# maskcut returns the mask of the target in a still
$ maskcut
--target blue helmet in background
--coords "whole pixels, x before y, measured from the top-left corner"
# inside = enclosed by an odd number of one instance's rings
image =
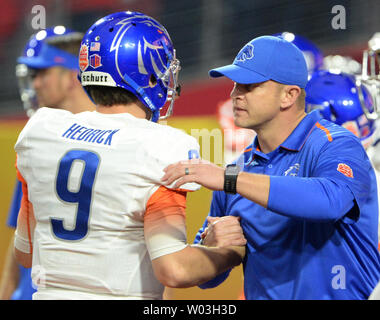
[[[313,74],[306,87],[306,111],[309,112],[315,109],[319,110],[323,118],[333,122],[346,128],[355,134],[361,140],[364,147],[368,147],[371,143],[371,137],[375,130],[375,122],[372,118],[367,118],[366,113],[372,113],[374,110],[372,97],[367,89],[363,85],[357,86],[356,80],[354,75],[343,73],[336,74],[325,70],[319,70]]]
[[[322,67],[323,63],[323,54],[321,50],[312,42],[306,38],[299,35],[296,35],[290,32],[283,32],[274,34],[274,36],[280,37],[292,43],[296,46],[301,50],[305,58],[307,65],[309,75],[318,70]]]
[[[66,28],[63,26],[54,26],[56,27],[49,28],[45,30],[41,30],[35,34],[31,36],[24,49],[22,56],[17,59],[17,63],[24,64],[30,68],[39,69],[49,68],[55,66],[61,66],[68,69],[77,70],[78,68],[77,56],[76,56],[65,51],[54,47],[54,41],[59,40],[60,41],[64,39],[71,40],[69,39],[78,40],[82,39],[83,34]]]
[[[79,62],[81,81],[83,87],[96,85],[103,86],[120,87],[133,93],[152,113],[152,121],[166,118],[171,115],[175,96],[179,87],[177,81],[180,64],[175,55],[175,50],[169,35],[165,28],[154,19],[141,13],[128,11],[111,14],[99,20],[89,28],[82,41],[79,56]],[[160,117],[160,111],[167,101],[171,101],[165,116]]]
[[[38,107],[38,102],[32,84],[32,79],[36,70],[40,69],[44,69],[56,66],[60,66],[72,70],[79,70],[77,56],[55,47],[54,46],[54,41],[81,41],[83,34],[66,28],[63,26],[55,26],[45,30],[41,30],[31,36],[26,45],[21,56],[17,58],[16,73],[18,80],[20,96],[25,110],[28,116],[31,116]]]

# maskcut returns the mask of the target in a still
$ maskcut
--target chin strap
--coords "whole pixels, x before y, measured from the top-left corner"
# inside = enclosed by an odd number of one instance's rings
[[[144,89],[140,86],[130,77],[126,74],[123,75],[124,81],[125,81],[140,95],[145,102],[148,107],[152,112],[152,117],[150,120],[154,122],[157,122],[159,117],[159,110],[156,110],[156,109],[153,103],[146,93]]]

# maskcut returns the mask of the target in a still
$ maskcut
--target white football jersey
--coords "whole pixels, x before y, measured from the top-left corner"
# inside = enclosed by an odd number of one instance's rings
[[[199,146],[197,140],[177,129],[136,118],[129,114],[102,114],[95,111],[76,114],[63,110],[41,108],[31,118],[19,136],[15,149],[18,155],[17,168],[27,183],[29,200],[32,204],[37,223],[34,233],[32,278],[39,288],[34,298],[41,299],[45,297],[82,299],[101,298],[161,299],[163,287],[154,276],[150,256],[144,240],[144,214],[147,201],[160,186],[164,168],[172,163],[199,156]],[[181,188],[188,190],[200,189],[197,184],[185,184]]]

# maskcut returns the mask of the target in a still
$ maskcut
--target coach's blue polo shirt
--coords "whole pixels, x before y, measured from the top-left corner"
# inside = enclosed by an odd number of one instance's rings
[[[321,118],[318,111],[313,111],[305,117],[286,140],[275,150],[267,154],[260,152],[257,139],[237,161],[245,172],[270,175],[270,191],[267,209],[239,195],[230,195],[220,191],[214,192],[209,215],[214,216],[232,215],[241,217],[241,223],[247,242],[247,252],[243,263],[244,273],[244,290],[246,299],[367,299],[380,278],[380,257],[377,249],[378,209],[377,190],[375,174],[366,153],[358,139],[347,130]],[[200,286],[204,288],[215,287],[228,276],[228,272]],[[195,242],[200,242],[200,234],[206,226],[206,222],[196,236]]]

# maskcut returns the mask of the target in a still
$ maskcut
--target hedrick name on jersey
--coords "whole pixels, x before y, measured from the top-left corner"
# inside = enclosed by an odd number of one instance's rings
[[[74,123],[63,133],[61,137],[78,141],[88,142],[100,145],[112,146],[112,137],[121,129],[107,129],[103,130],[99,129],[89,128],[80,124]]]

